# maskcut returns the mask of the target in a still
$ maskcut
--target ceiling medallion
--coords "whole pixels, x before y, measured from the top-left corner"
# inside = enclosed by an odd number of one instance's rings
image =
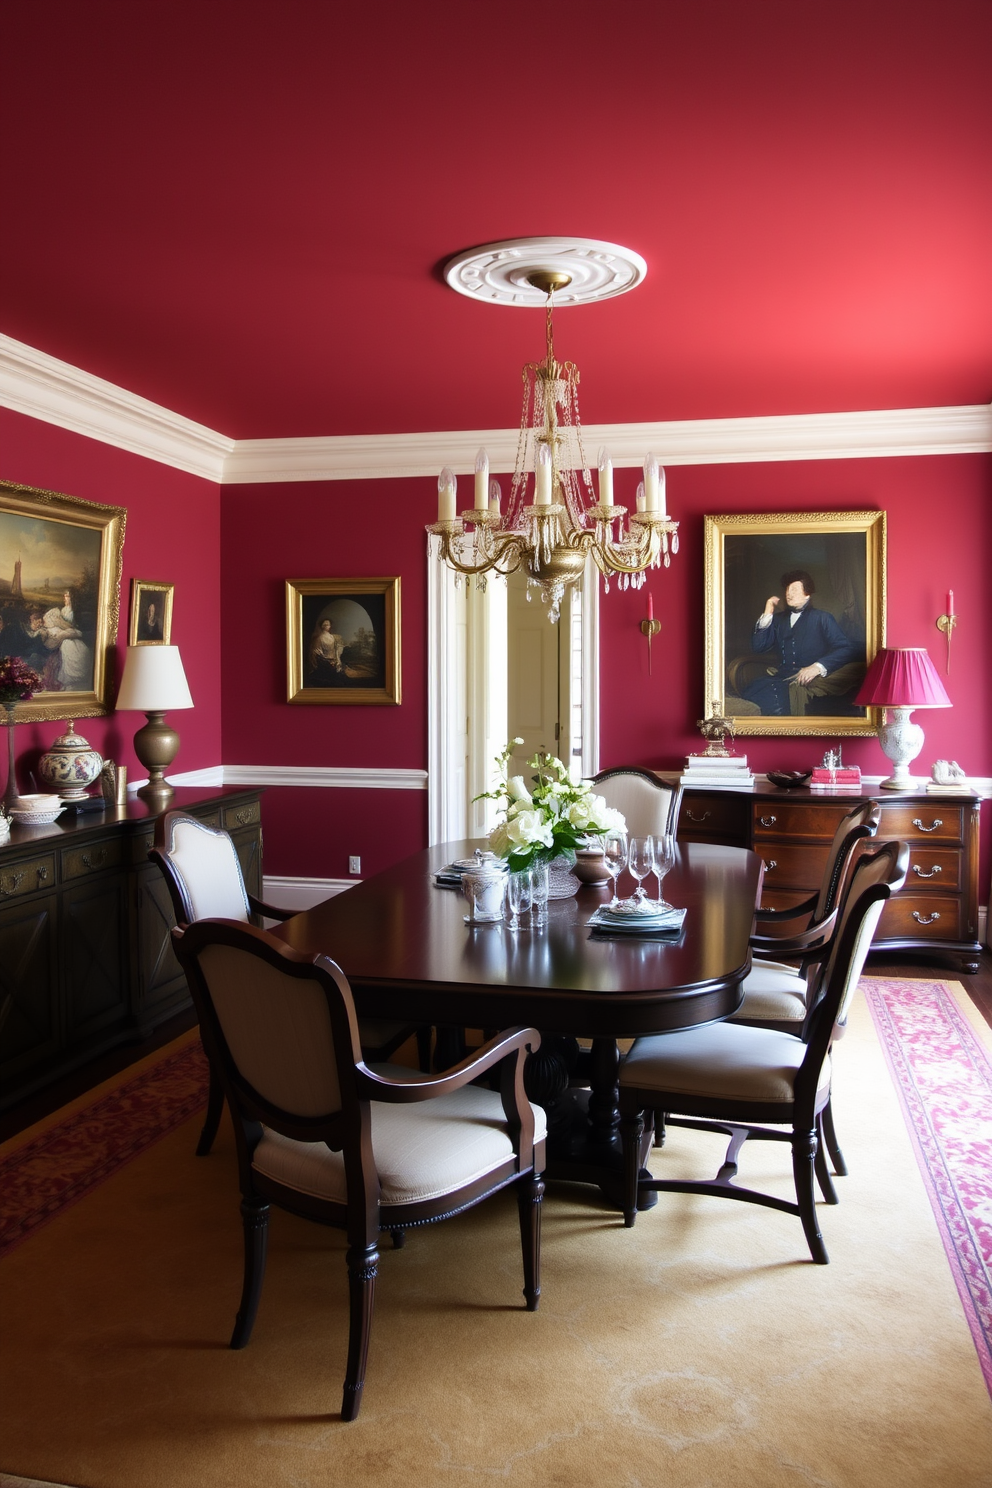
[[[643,586],[647,567],[667,566],[678,549],[678,524],[667,517],[664,471],[652,454],[647,455],[634,513],[613,503],[612,462],[605,448],[599,452],[598,492],[594,490],[582,440],[578,401],[579,372],[574,363],[557,361],[553,339],[553,312],[556,305],[587,303],[626,292],[644,280],[646,265],[639,255],[615,245],[584,239],[534,238],[492,244],[456,255],[445,267],[445,279],[457,292],[499,304],[546,306],[546,353],[544,361],[523,367],[524,395],[517,454],[506,514],[502,513],[500,483],[489,480],[489,455],[480,449],[475,466],[474,506],[456,514],[457,477],[446,466],[439,478],[438,520],[426,528],[440,560],[484,589],[488,572],[506,575],[522,567],[528,575],[528,600],[537,591],[555,623],[566,589],[580,580],[590,554],[603,575],[607,592],[611,576],[618,576],[620,588]],[[528,502],[528,479],[533,474],[532,500]]]

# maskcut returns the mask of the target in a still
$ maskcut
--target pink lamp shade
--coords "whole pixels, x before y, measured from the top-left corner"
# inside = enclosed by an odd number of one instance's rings
[[[878,651],[870,664],[863,683],[854,701],[858,705],[866,706],[915,708],[922,707],[948,707],[952,705],[925,648],[883,648]]]

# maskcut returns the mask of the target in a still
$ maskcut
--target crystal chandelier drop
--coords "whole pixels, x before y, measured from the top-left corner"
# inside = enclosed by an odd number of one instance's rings
[[[578,403],[579,372],[574,363],[557,361],[553,338],[554,296],[572,283],[572,275],[560,269],[539,268],[525,275],[526,285],[546,296],[546,353],[544,361],[523,367],[524,397],[515,466],[506,512],[502,512],[500,484],[490,480],[487,451],[480,449],[475,466],[474,505],[456,513],[457,480],[446,466],[439,478],[438,520],[426,528],[437,540],[437,558],[484,589],[488,573],[505,575],[522,568],[527,574],[528,598],[539,592],[552,622],[557,622],[565,589],[581,580],[589,554],[603,575],[608,593],[610,578],[617,577],[620,588],[642,588],[648,568],[668,567],[678,548],[678,524],[667,516],[664,471],[651,453],[644,462],[644,481],[637,489],[635,512],[613,502],[613,464],[605,448],[599,452],[597,494],[584,451]]]

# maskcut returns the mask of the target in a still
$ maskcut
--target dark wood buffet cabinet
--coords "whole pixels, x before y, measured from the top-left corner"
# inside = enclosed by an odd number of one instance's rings
[[[0,1106],[5,1107],[116,1044],[140,1039],[189,1002],[185,979],[171,948],[172,909],[161,871],[147,860],[156,818],[144,803],[132,797],[126,806],[73,816],[67,813],[49,827],[12,827],[11,841],[0,848]],[[262,848],[260,791],[231,788],[177,788],[171,805],[232,833],[249,891],[261,897]]]
[[[785,909],[818,888],[828,847],[838,822],[856,804],[870,797],[879,801],[883,812],[878,837],[908,841],[912,855],[906,887],[885,905],[872,951],[916,950],[951,954],[965,972],[977,971],[981,944],[978,938],[979,798],[957,794],[904,793],[866,787],[849,793],[786,790],[760,780],[748,791],[685,789],[678,832],[681,840],[720,842],[748,847],[759,853],[765,862],[763,905]]]

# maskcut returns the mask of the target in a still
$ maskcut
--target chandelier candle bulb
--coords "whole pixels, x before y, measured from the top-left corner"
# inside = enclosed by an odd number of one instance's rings
[[[658,506],[658,511],[661,516],[667,516],[666,491],[666,477],[664,467],[659,467]]]
[[[475,487],[474,504],[476,509],[484,510],[488,507],[489,491],[489,458],[485,449],[480,449],[476,457],[475,466]]]
[[[658,463],[655,455],[649,454],[646,458],[644,464],[644,484],[646,500],[646,509],[649,513],[658,511]]]
[[[600,450],[598,458],[599,478],[599,503],[604,506],[611,506],[613,502],[613,467],[612,462],[605,448]]]
[[[488,508],[491,515],[498,517],[501,515],[501,488],[498,480],[492,480],[489,484],[489,495]]]
[[[537,452],[535,474],[535,505],[550,505],[552,500],[552,467],[551,452],[548,444],[541,444]]]
[[[438,482],[438,522],[454,521],[456,516],[456,493],[457,483],[455,474],[446,466],[441,472]]]
[[[636,491],[636,512],[644,512],[646,509],[646,496],[643,482],[639,482]]]

